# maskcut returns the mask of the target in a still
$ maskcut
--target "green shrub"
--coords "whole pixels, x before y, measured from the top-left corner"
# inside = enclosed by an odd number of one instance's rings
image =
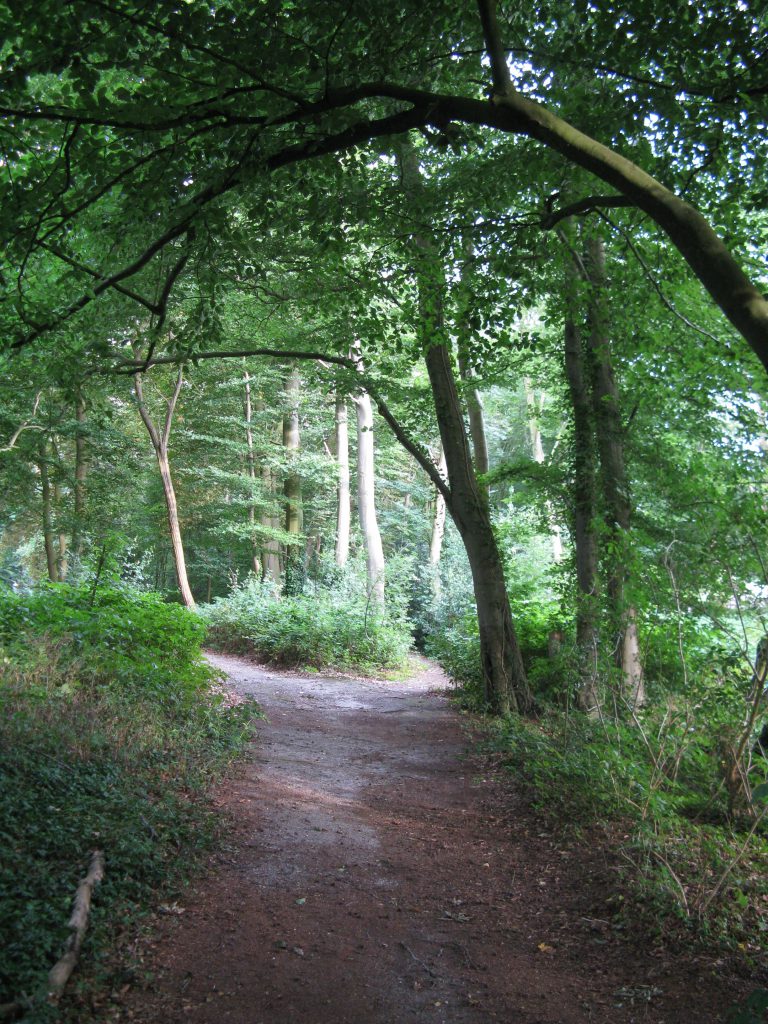
[[[269,585],[255,580],[248,580],[227,598],[219,599],[200,611],[208,626],[208,640],[214,647],[236,653],[251,653],[274,664],[366,670],[397,668],[404,665],[411,645],[410,631],[402,621],[376,609],[365,595],[345,592],[343,588],[333,592],[318,586],[307,586],[306,593],[279,599]]]
[[[192,613],[163,603],[154,596],[103,586],[95,591],[61,585],[43,587],[29,595],[0,594],[0,944],[0,1003],[37,994],[48,970],[60,954],[73,895],[93,848],[104,850],[107,874],[97,893],[83,961],[84,969],[93,971],[121,927],[160,890],[169,890],[215,837],[215,819],[204,798],[207,785],[239,754],[251,732],[256,707],[229,701],[199,651],[204,628]],[[47,1019],[43,1006],[32,1017]]]

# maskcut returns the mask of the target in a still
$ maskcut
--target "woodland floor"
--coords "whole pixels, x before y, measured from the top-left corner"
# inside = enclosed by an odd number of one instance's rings
[[[497,777],[469,753],[462,720],[438,691],[445,681],[435,667],[404,683],[277,674],[234,657],[215,657],[237,691],[257,696],[267,714],[245,768],[217,794],[223,812],[237,817],[234,837],[182,903],[166,909],[142,958],[155,980],[124,994],[109,1019],[154,1024],[404,1024],[415,1022],[538,1024],[722,1021],[728,1007],[753,987],[714,960],[642,950],[611,926],[606,901],[615,888],[616,866],[596,845],[567,839],[543,825],[508,777]]]

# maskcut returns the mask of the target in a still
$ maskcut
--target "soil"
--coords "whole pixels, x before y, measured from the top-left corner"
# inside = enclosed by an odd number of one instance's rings
[[[511,780],[471,755],[462,717],[449,706],[441,672],[432,666],[416,677],[399,683],[283,674],[232,657],[214,656],[237,692],[256,696],[266,712],[247,765],[217,795],[223,812],[236,815],[235,837],[181,904],[164,908],[145,960],[153,967],[154,981],[123,995],[112,1019],[162,1024],[487,1024],[494,1021],[527,1024],[716,1022],[754,986],[711,958],[670,958],[668,953],[639,948],[614,926],[607,900],[615,888],[617,865],[595,845],[580,844],[543,825]]]

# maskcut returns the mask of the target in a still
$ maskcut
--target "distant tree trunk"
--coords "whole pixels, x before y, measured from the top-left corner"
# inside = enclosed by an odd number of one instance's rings
[[[295,464],[300,447],[299,408],[301,383],[298,367],[293,366],[288,373],[285,382],[285,392],[288,408],[283,417],[283,442],[289,467],[283,486],[285,505],[284,529],[289,536],[298,540],[303,528],[302,483]],[[290,543],[286,545],[285,569],[285,593],[299,593],[303,588],[303,561],[298,543]]]
[[[51,582],[60,582],[59,576],[58,559],[54,535],[53,494],[50,478],[48,444],[46,437],[41,433],[38,443],[38,453],[37,462],[41,484],[42,512],[42,526],[48,576]]]
[[[247,450],[246,454],[248,475],[251,489],[248,512],[252,550],[251,561],[253,570],[257,575],[261,575],[261,566],[258,546],[256,542],[256,511],[254,501],[256,482],[258,478],[254,447],[252,424],[252,402],[249,370],[243,369],[245,390],[244,403],[244,413]]]
[[[579,705],[589,713],[599,706],[597,671],[598,632],[597,627],[598,608],[597,599],[597,545],[594,523],[596,500],[596,472],[590,397],[585,373],[583,344],[581,335],[572,318],[567,317],[565,327],[565,366],[573,414],[574,450],[573,477],[573,533],[576,557],[577,593],[576,627],[580,680]]]
[[[614,377],[606,319],[605,289],[606,285],[604,243],[598,236],[588,239],[584,263],[589,285],[589,341],[593,378],[592,385],[593,409],[604,496],[609,526],[616,542],[608,579],[608,595],[619,630],[619,652],[624,696],[632,706],[641,706],[645,701],[644,679],[639,647],[636,609],[625,602],[625,585],[628,579],[625,557],[621,556],[629,541],[631,502],[625,465],[624,446],[618,391]]]
[[[71,547],[76,560],[82,559],[86,508],[87,492],[86,488],[88,468],[86,427],[86,408],[82,388],[78,385],[75,397],[75,411],[76,419],[75,442],[74,506]]]
[[[440,561],[445,530],[446,514],[446,500],[438,490],[436,493],[435,506],[429,553],[429,561],[431,566],[438,567]],[[437,467],[442,477],[447,478],[447,469],[445,456],[441,443]]]
[[[528,378],[524,378],[524,384],[529,432],[533,459],[539,465],[544,465],[545,457],[539,423],[539,418],[543,403],[541,397],[538,401]],[[551,539],[553,561],[557,563],[561,562],[563,553],[561,531],[556,519],[554,510],[551,502],[547,500],[546,507]]]
[[[511,710],[526,712],[532,709],[533,702],[511,616],[502,560],[493,531],[486,496],[479,487],[472,460],[444,322],[444,271],[428,228],[422,228],[413,235],[419,296],[420,332],[450,483],[450,500],[447,507],[463,541],[471,568],[478,619],[481,653],[481,668],[486,699],[496,713],[505,713]],[[401,142],[401,164],[403,187],[410,199],[414,210],[418,208],[422,190],[417,154],[408,138]]]
[[[280,581],[281,572],[280,555],[280,546],[277,539],[270,537],[263,542],[261,550],[262,571],[264,580],[269,580],[276,584]],[[262,462],[261,469],[262,492],[275,500],[275,483],[272,471],[266,462]],[[267,530],[279,531],[281,527],[280,519],[276,515],[266,512],[261,515],[261,526]],[[254,402],[254,410],[259,413],[263,413],[267,407],[261,398]]]
[[[385,563],[375,504],[375,476],[373,420],[371,401],[367,393],[363,392],[353,398],[356,409],[357,429],[357,461],[358,509],[362,535],[366,554],[367,577],[369,593],[378,606],[383,606],[385,595]]]
[[[69,565],[69,547],[66,533],[61,529],[58,530],[58,578],[60,582],[64,582],[67,576]],[[55,509],[61,509],[61,494],[59,484],[55,483],[53,486],[53,504]],[[57,449],[57,458],[59,454]]]
[[[446,500],[440,491],[436,490],[435,495],[435,505],[429,551],[430,579],[433,599],[437,600],[440,596],[441,590],[440,562],[445,532],[446,516]],[[441,444],[437,466],[439,472],[443,478],[447,479],[447,465]]]
[[[337,525],[335,551],[335,562],[340,567],[344,567],[348,559],[350,542],[351,508],[348,421],[346,401],[343,396],[337,394],[335,406],[335,448],[338,467],[337,502]]]
[[[142,373],[137,373],[134,377],[134,388],[136,403],[141,417],[147,430],[155,452],[161,478],[167,510],[170,537],[178,587],[186,607],[195,608],[195,602],[188,580],[184,550],[179,522],[176,497],[170,468],[168,448],[174,412],[183,384],[183,367],[180,366],[172,396],[166,401],[166,414],[161,430],[154,424],[144,399]]]

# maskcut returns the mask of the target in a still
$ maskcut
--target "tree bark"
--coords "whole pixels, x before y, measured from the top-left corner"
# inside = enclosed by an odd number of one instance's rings
[[[338,466],[337,501],[337,525],[335,549],[335,562],[340,567],[345,566],[349,556],[351,515],[349,447],[347,405],[343,396],[337,394],[335,406],[335,447]]]
[[[465,386],[463,390],[464,397],[467,408],[474,460],[475,470],[478,475],[486,475],[489,471],[489,458],[483,406],[482,399],[478,390],[473,384],[474,372],[468,363],[465,354],[459,349],[459,364],[460,374]],[[487,486],[483,483],[480,488],[487,493]]]
[[[142,374],[138,372],[134,377],[134,390],[137,407],[150,437],[155,453],[160,473],[165,498],[171,543],[177,582],[182,599],[186,607],[195,608],[195,602],[188,580],[185,556],[179,521],[177,504],[169,460],[169,442],[174,412],[183,384],[183,366],[178,369],[177,378],[173,393],[166,403],[166,413],[163,425],[160,429],[154,424],[144,400]]]
[[[598,606],[597,601],[597,543],[594,525],[596,502],[596,463],[593,438],[591,402],[584,364],[584,352],[582,336],[570,314],[565,322],[565,366],[573,415],[574,450],[573,473],[573,531],[576,560],[577,592],[576,635],[580,682],[578,702],[584,711],[593,712],[599,705],[597,666],[598,634],[597,627]]]
[[[643,673],[639,650],[636,609],[625,602],[625,585],[629,578],[626,555],[631,524],[631,501],[625,463],[624,445],[618,393],[613,370],[606,314],[606,283],[604,242],[594,235],[587,242],[584,264],[589,284],[589,346],[591,359],[593,412],[601,467],[601,476],[608,523],[614,543],[607,584],[607,591],[619,637],[618,652],[622,675],[622,693],[633,707],[642,705],[645,700]]]
[[[366,555],[368,590],[372,599],[379,607],[383,607],[385,596],[385,563],[375,504],[375,475],[373,417],[370,397],[365,391],[353,398],[356,409],[357,431],[357,463],[358,509],[361,528]]]

